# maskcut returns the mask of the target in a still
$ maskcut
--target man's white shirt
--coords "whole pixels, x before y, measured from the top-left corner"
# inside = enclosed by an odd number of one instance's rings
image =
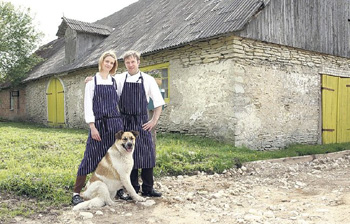
[[[165,103],[160,91],[158,85],[153,77],[147,74],[142,72],[143,82],[147,100],[148,103],[151,97],[155,108],[164,105]],[[117,93],[120,98],[121,95],[126,75],[127,75],[126,82],[136,83],[141,83],[140,72],[132,76],[125,72],[126,73],[117,74],[113,77],[108,75],[107,79],[102,79],[99,73],[96,73],[97,84],[104,85],[113,85],[112,78],[114,78],[116,82],[117,88]],[[93,100],[95,85],[94,77],[92,80],[87,83],[85,87],[84,108],[85,121],[88,123],[95,122],[95,117],[93,111]]]
[[[144,87],[146,94],[147,102],[149,102],[149,98],[152,98],[153,102],[155,108],[164,105],[165,103],[160,91],[158,85],[153,77],[143,72],[142,73]],[[127,75],[126,83],[127,82],[136,83],[141,83],[140,74],[140,72],[136,74],[131,76],[126,72],[120,74],[116,74],[114,77],[117,83],[117,88],[118,96],[120,96],[122,92],[125,79],[126,75]]]

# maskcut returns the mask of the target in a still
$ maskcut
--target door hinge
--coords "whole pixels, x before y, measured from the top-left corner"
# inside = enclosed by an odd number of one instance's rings
[[[322,131],[327,131],[332,132],[336,130],[334,129],[322,129]]]
[[[324,88],[324,90],[335,91],[334,89],[329,88],[325,87],[321,87],[322,91]]]

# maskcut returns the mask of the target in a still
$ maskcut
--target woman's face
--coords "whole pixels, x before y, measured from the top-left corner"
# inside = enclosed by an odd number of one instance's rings
[[[109,73],[112,69],[115,63],[115,59],[111,56],[108,56],[103,60],[102,65],[102,71],[107,72]]]

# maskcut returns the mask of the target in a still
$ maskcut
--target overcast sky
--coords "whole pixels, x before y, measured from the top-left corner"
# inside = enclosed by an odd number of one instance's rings
[[[31,16],[34,17],[34,24],[38,30],[45,34],[45,36],[42,41],[41,45],[45,44],[57,38],[56,35],[58,27],[61,23],[63,15],[68,18],[88,22],[95,22],[95,21],[110,15],[131,4],[139,0],[98,0],[94,1],[80,0],[57,0],[53,1],[47,0],[1,0],[4,1],[11,2],[16,8],[21,6],[22,7],[31,9]]]

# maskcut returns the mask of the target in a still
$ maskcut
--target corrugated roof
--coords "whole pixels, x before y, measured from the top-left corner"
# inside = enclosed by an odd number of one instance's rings
[[[118,37],[116,44],[124,50],[131,49],[135,49],[143,53],[148,53],[185,44],[194,41],[201,39],[205,39],[227,33],[241,30],[256,12],[263,3],[263,1],[257,0],[181,0],[177,1],[173,0],[142,0],[138,2],[138,6],[144,9],[133,16],[131,20],[127,21],[124,25],[114,28],[116,29],[106,41]],[[98,21],[102,23],[111,23],[111,21],[119,21],[118,12],[111,17]]]
[[[90,23],[76,20],[67,18],[66,17],[62,17],[62,22],[56,35],[59,37],[63,37],[68,26],[69,27],[78,32],[82,32],[86,33],[97,34],[106,36],[110,35],[113,30],[111,27],[105,25],[93,23]]]
[[[100,44],[89,50],[79,59],[74,62],[74,64],[64,65],[64,46],[55,52],[51,58],[47,59],[46,63],[55,60],[55,64],[45,65],[45,63],[28,77],[27,80],[31,80],[42,76],[64,72],[97,65],[97,61],[100,55],[105,51],[113,49],[120,56],[127,50],[133,49],[138,51],[142,54],[147,54],[169,48],[181,46],[191,42],[210,38],[242,30],[245,26],[259,10],[266,0],[140,0],[127,7],[94,23],[87,23],[64,18],[57,35],[60,36],[64,35],[64,24],[80,32],[93,32],[101,34],[108,31],[107,27],[112,27],[114,28],[110,35]]]

